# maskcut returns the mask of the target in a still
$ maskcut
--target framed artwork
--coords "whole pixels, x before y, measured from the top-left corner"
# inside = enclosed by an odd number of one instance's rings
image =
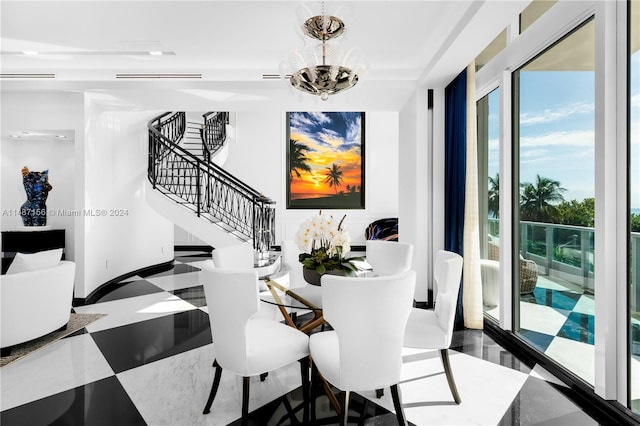
[[[364,112],[287,112],[287,209],[365,209],[365,202],[364,150],[365,146],[364,130],[365,116]]]

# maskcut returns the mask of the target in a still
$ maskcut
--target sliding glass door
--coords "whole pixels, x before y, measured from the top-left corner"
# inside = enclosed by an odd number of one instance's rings
[[[478,170],[479,194],[486,194],[479,199],[479,206],[481,219],[480,224],[482,291],[483,297],[483,311],[494,320],[498,320],[500,316],[500,283],[499,276],[500,269],[499,252],[498,248],[500,239],[499,228],[499,185],[500,149],[499,138],[500,124],[499,103],[500,89],[496,88],[477,102],[478,128]]]
[[[518,192],[514,191],[514,251],[513,255],[515,304],[514,329],[526,341],[590,384],[594,383],[594,246],[594,199],[595,195],[594,120],[595,85],[594,74],[595,40],[595,21],[590,19],[513,73],[514,186]]]
[[[629,325],[630,332],[629,357],[630,408],[636,413],[640,413],[640,0],[630,0],[629,21],[630,25],[629,32],[629,105],[629,159],[630,241],[630,258]]]

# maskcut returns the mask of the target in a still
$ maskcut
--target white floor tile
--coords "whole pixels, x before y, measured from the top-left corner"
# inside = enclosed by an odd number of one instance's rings
[[[561,386],[568,387],[564,383],[545,369],[539,365],[535,365],[529,376],[535,377]]]
[[[200,285],[200,271],[199,271],[156,277],[147,278],[147,281],[167,291],[169,291],[191,287],[198,286]]]
[[[446,379],[438,351],[405,350],[402,377],[400,388],[404,410],[408,420],[417,425],[497,425],[529,375],[464,354],[453,351],[449,352],[453,374],[462,400],[460,405],[455,404]],[[374,392],[361,392],[362,395],[394,412],[390,393],[386,389],[383,398],[377,399]]]
[[[133,323],[189,310],[195,309],[195,306],[170,293],[163,292],[134,297],[90,305],[74,308],[78,313],[103,313],[107,315],[91,324],[86,327],[88,331],[94,332]]]
[[[573,372],[587,382],[594,385],[595,366],[594,362],[595,356],[594,346],[584,343],[560,337],[555,337],[545,352],[545,354]]]
[[[2,368],[0,372],[0,378],[2,386],[0,409],[5,410],[108,377],[112,376],[114,372],[89,334],[85,334],[62,339]]]
[[[211,366],[215,355],[213,345],[211,344],[118,374],[118,378],[147,423],[157,425],[226,425],[241,416],[242,387],[242,378],[228,371],[223,371],[220,385],[210,413],[206,415],[202,414],[213,381],[215,369]],[[260,382],[259,377],[252,378],[251,383],[249,410],[254,410],[300,386],[300,368],[298,363],[293,363],[281,369],[271,372],[264,382]]]
[[[574,313],[575,312],[591,315],[595,315],[595,305],[594,296],[588,295],[582,295],[578,301],[573,309]]]
[[[520,327],[523,329],[534,331],[554,336],[558,333],[566,321],[567,318],[559,312],[552,308],[547,306],[538,305],[526,302],[520,302]]]

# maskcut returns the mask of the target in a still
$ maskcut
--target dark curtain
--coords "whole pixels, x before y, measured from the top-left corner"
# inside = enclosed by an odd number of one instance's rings
[[[465,69],[446,87],[445,92],[445,215],[445,250],[454,252],[463,255],[463,239],[465,196],[466,164],[466,91],[467,75]],[[454,323],[455,329],[464,329],[462,298],[463,292],[461,283]]]

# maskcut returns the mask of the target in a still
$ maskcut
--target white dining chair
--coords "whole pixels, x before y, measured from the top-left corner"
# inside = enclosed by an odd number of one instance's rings
[[[456,253],[442,250],[437,252],[434,268],[434,284],[437,288],[437,293],[434,310],[429,310],[413,308],[406,327],[404,343],[404,347],[426,349],[439,349],[446,376],[450,389],[456,403],[458,405],[461,401],[454,379],[449,360],[448,349],[451,343],[454,326],[454,321],[463,267],[463,258]]]
[[[216,369],[213,384],[203,414],[209,413],[218,389],[223,368],[243,377],[242,408],[242,425],[247,425],[248,418],[250,377],[263,375],[268,372],[281,368],[295,361],[300,361],[303,392],[303,398],[305,402],[304,415],[308,419],[309,365],[308,361],[309,349],[309,338],[305,333],[279,322],[261,317],[257,314],[260,302],[258,295],[258,279],[256,271],[243,270],[237,271],[215,268],[210,265],[203,265],[201,276],[208,308],[215,358],[213,365]]]
[[[312,334],[310,340],[311,358],[323,378],[345,393],[340,415],[340,425],[346,424],[349,410],[349,395],[351,391],[364,391],[390,387],[399,424],[407,425],[398,388],[402,366],[402,345],[405,327],[411,310],[416,279],[416,271],[410,270],[397,275],[378,277],[364,277],[360,278],[323,275],[321,283],[324,317],[334,330]]]
[[[408,270],[412,268],[413,252],[413,245],[409,243],[381,240],[366,240],[366,262],[371,265],[373,274],[380,276],[387,275],[394,275]]]
[[[218,268],[238,270],[247,269],[252,269],[255,265],[253,248],[248,243],[240,243],[232,245],[218,248],[216,248],[212,251],[212,258],[214,265]]]
[[[248,243],[239,243],[232,245],[216,248],[212,252],[212,263],[215,268],[231,270],[243,270],[247,271],[254,270],[255,266],[254,250]],[[258,314],[266,318],[275,319],[281,317],[278,309],[271,305],[262,302]],[[259,284],[259,291],[263,299],[271,299],[269,290],[264,282],[260,279]]]

